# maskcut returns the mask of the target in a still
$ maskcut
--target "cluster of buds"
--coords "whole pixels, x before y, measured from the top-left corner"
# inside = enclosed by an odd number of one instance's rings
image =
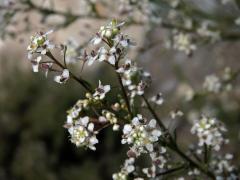
[[[118,123],[118,121],[115,114],[107,110],[103,110],[102,112],[102,116],[99,117],[99,121],[103,123],[106,122],[108,122],[113,125],[113,129],[114,131],[118,131],[120,127]]]
[[[225,127],[221,122],[214,118],[209,118],[205,116],[202,116],[202,118],[194,124],[191,130],[192,133],[197,135],[199,139],[199,146],[202,146],[206,145],[213,148],[214,150],[219,151],[222,144],[224,144],[228,143],[228,140],[223,137],[223,133],[227,131]]]
[[[102,26],[101,26],[99,31],[96,35],[92,40],[92,43],[95,45],[99,44],[103,41],[108,40],[106,41],[110,40],[113,40],[118,33],[119,35],[120,29],[124,24],[125,23],[122,23],[118,24],[116,20],[112,20],[108,25]]]
[[[157,142],[162,133],[157,127],[156,124],[156,120],[152,119],[148,123],[147,120],[142,117],[143,116],[139,114],[138,116],[133,118],[131,122],[131,124],[125,124],[123,129],[122,144],[132,144],[132,148],[131,149],[136,152],[134,153],[137,154],[147,152],[152,152],[154,148],[153,143]]]

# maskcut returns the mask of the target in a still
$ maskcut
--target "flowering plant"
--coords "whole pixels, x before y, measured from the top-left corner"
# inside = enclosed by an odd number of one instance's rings
[[[85,99],[78,100],[75,105],[67,111],[67,119],[64,127],[68,130],[70,137],[70,141],[78,147],[84,147],[96,151],[99,141],[97,137],[99,132],[110,126],[112,127],[113,131],[122,131],[121,143],[130,147],[126,153],[127,157],[123,165],[117,173],[113,173],[112,178],[116,180],[134,179],[138,180],[143,179],[158,179],[168,175],[181,179],[188,176],[199,179],[238,179],[237,169],[231,163],[232,155],[228,154],[222,155],[219,153],[222,146],[229,142],[225,138],[226,128],[218,119],[202,115],[192,126],[191,133],[198,138],[198,143],[193,143],[186,152],[181,148],[178,142],[176,130],[172,131],[162,120],[156,110],[155,106],[161,106],[164,102],[162,92],[150,98],[147,97],[146,90],[151,86],[151,77],[149,73],[138,67],[136,62],[128,58],[128,52],[131,47],[135,45],[129,36],[123,33],[122,29],[125,23],[119,23],[113,19],[109,24],[102,26],[90,42],[94,47],[89,53],[86,49],[79,58],[83,63],[92,66],[95,62],[105,63],[112,68],[116,76],[119,86],[116,97],[120,97],[114,102],[108,102],[108,95],[111,94],[113,86],[99,80],[99,84],[93,87],[87,80],[74,74],[68,66],[66,59],[68,46],[62,45],[54,45],[48,38],[49,33],[39,33],[31,38],[30,44],[28,48],[29,59],[33,67],[33,71],[43,70],[46,74],[51,73],[55,74],[54,81],[61,84],[67,83],[71,78],[81,85],[86,91]],[[218,93],[221,89],[221,83],[229,83],[232,76],[230,74],[227,79],[222,82],[215,76],[209,76],[204,84],[204,89],[208,92]],[[196,47],[188,44],[189,37],[180,34],[173,39],[179,44],[178,48],[184,51],[188,54]],[[147,156],[152,164],[143,166],[138,163],[138,159],[143,156]],[[53,55],[52,50],[55,49],[61,51],[63,55],[63,60],[61,61]],[[171,111],[171,119],[179,118],[185,115],[180,111]],[[197,93],[192,93],[191,97],[186,99],[189,101],[195,97]],[[151,116],[144,113],[145,108]],[[49,60],[43,60],[45,56]]]

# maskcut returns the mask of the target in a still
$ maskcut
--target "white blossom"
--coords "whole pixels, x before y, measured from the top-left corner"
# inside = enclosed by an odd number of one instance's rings
[[[185,52],[188,55],[190,55],[192,51],[196,50],[196,45],[192,43],[192,42],[191,38],[189,34],[180,33],[174,36],[174,41],[173,48],[178,50],[181,51]]]
[[[155,97],[154,95],[150,100],[152,100],[150,101],[158,105],[162,105],[164,101],[163,96],[162,98],[162,93],[158,93]]]
[[[93,95],[94,98],[99,99],[104,99],[107,92],[108,93],[109,92],[111,88],[110,89],[110,85],[102,85],[100,79],[99,82],[98,88],[96,88],[95,93]]]
[[[214,157],[210,164],[210,165],[213,170],[217,180],[237,180],[239,178],[235,172],[234,172],[236,169],[236,167],[231,164],[232,158],[233,160],[233,155],[231,154],[227,154],[223,155]]]
[[[92,150],[96,150],[95,144],[99,143],[98,142],[98,140],[96,137],[97,132],[94,131],[94,124],[89,121],[89,117],[85,116],[86,117],[80,117],[79,119],[72,121],[74,120],[70,117],[72,116],[68,116],[66,125],[68,125],[64,127],[68,128],[71,138],[70,137],[71,142],[75,144],[78,147],[84,146],[89,148]]]
[[[125,124],[123,129],[122,144],[131,144],[133,145],[133,149],[140,152],[153,151],[153,143],[156,142],[161,135],[162,133],[158,128],[156,125],[156,120],[152,119],[147,124],[146,119],[143,118],[142,115],[139,115],[133,118],[131,124]]]
[[[103,40],[104,39],[113,39],[115,35],[119,33],[120,28],[124,25],[124,22],[119,24],[118,24],[116,20],[112,20],[110,23],[104,26],[101,26],[100,29],[96,35],[91,41],[94,45],[96,45],[100,44]]]
[[[214,118],[209,118],[205,116],[201,116],[203,117],[198,121],[196,121],[191,130],[192,133],[197,135],[199,139],[199,143],[198,144],[199,146],[203,146],[205,143],[208,147],[209,146],[213,147],[214,150],[219,151],[221,147],[221,145],[227,143],[228,141],[223,137],[223,133],[227,131],[225,127],[221,122]]]
[[[50,50],[54,48],[54,45],[50,43],[50,41],[48,39],[48,35],[52,33],[53,32],[52,30],[45,33],[42,33],[42,32],[35,35],[36,36],[31,36],[31,40],[30,44],[27,48],[28,52],[29,50],[28,57],[30,60],[31,58],[33,53],[39,53],[44,55]]]
[[[67,69],[65,69],[63,70],[61,75],[58,75],[54,77],[54,81],[56,81],[56,82],[61,84],[66,82],[70,77],[69,70]]]
[[[40,61],[43,59],[41,58],[43,57],[39,56],[33,60],[31,60],[33,71],[34,72],[38,72],[39,71],[39,67]]]
[[[207,91],[217,93],[220,91],[222,85],[221,84],[220,80],[217,76],[213,74],[214,75],[210,75],[206,77],[204,82],[203,86]]]

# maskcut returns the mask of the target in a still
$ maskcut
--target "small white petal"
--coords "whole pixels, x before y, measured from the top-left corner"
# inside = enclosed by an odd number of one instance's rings
[[[129,134],[132,130],[132,126],[130,124],[126,124],[123,129],[123,133],[125,134]]]
[[[88,130],[93,132],[94,130],[94,124],[93,123],[89,123],[88,128]]]
[[[83,126],[87,127],[87,125],[89,121],[89,117],[85,116],[87,117],[80,118],[81,125],[83,125]]]
[[[108,62],[113,65],[115,65],[116,60],[114,55],[112,55],[108,58]]]

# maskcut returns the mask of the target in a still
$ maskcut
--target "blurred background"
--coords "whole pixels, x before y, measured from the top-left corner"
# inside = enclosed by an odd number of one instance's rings
[[[238,76],[231,82],[232,88],[230,90],[218,93],[201,94],[205,77],[212,74],[219,76],[224,74],[226,67],[230,67],[234,73],[240,70],[239,58],[240,54],[240,23],[238,19],[240,15],[239,2],[232,0],[187,0],[183,1],[173,0],[169,1],[159,0],[121,0],[117,1],[105,0],[94,1],[80,0],[18,0],[20,1],[0,0],[0,144],[0,180],[13,180],[17,179],[30,180],[44,180],[111,179],[112,173],[118,171],[123,161],[127,147],[121,146],[120,141],[121,133],[113,133],[110,128],[99,134],[100,142],[97,146],[97,152],[75,147],[69,140],[68,133],[63,127],[66,117],[66,111],[79,99],[84,95],[83,89],[77,84],[71,81],[64,85],[60,85],[54,82],[51,75],[47,78],[41,73],[34,74],[28,59],[26,50],[31,36],[40,31],[47,31],[51,29],[55,31],[49,38],[55,43],[70,43],[81,50],[95,34],[101,25],[105,25],[113,18],[128,22],[124,31],[138,44],[130,52],[129,58],[134,60],[152,75],[152,87],[146,92],[150,96],[162,92],[165,100],[164,104],[157,110],[170,128],[177,128],[178,133],[181,137],[179,144],[186,149],[195,138],[189,135],[192,122],[203,113],[216,117],[223,121],[229,130],[227,135],[231,143],[226,147],[226,151],[235,154],[235,164],[239,167],[240,158],[239,154],[240,140],[240,89]],[[81,73],[81,64],[73,64],[75,72],[97,84],[99,78],[106,83],[113,83],[115,78],[111,71],[102,65],[86,66]],[[179,31],[190,34],[193,43],[197,49],[187,54],[174,47],[174,37]],[[171,120],[170,112],[178,109],[184,112],[184,117]],[[192,92],[201,93],[200,97],[190,98]],[[73,51],[70,55],[77,57],[78,52]],[[201,33],[204,27],[205,32]]]

